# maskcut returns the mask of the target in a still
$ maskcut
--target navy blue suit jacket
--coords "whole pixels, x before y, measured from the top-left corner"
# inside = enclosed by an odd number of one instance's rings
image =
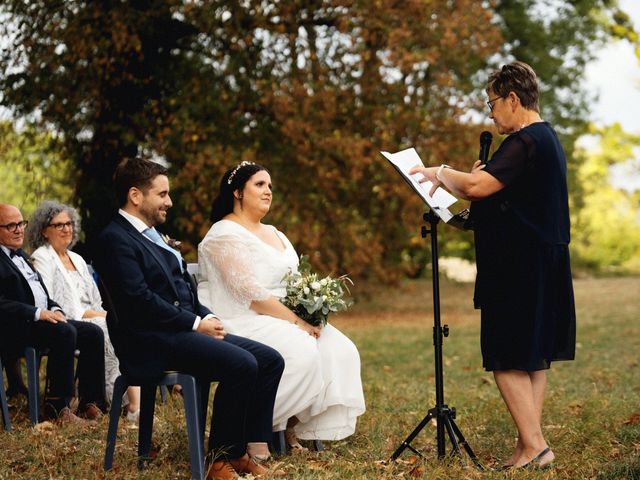
[[[122,372],[143,379],[158,376],[168,367],[172,348],[172,337],[175,332],[192,330],[196,315],[203,317],[212,312],[199,303],[196,290],[187,272],[181,273],[175,256],[156,245],[135,229],[125,218],[118,214],[99,236],[95,262],[96,269],[110,295],[117,317],[117,327],[113,333],[111,321],[110,332]]]

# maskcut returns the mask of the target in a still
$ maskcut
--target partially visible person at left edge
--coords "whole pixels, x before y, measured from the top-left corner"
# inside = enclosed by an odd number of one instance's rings
[[[28,257],[21,248],[24,241],[24,231],[27,224],[18,208],[12,205],[0,204],[0,348],[2,354],[14,358],[22,354],[26,345],[48,350],[47,373],[49,387],[44,400],[44,416],[61,424],[75,423],[85,425],[88,420],[95,420],[101,416],[105,405],[104,374],[104,341],[101,329],[95,325],[67,318],[60,306],[51,299],[41,278],[28,261]],[[69,403],[74,391],[74,352],[80,350],[77,369],[79,396],[78,410],[80,418],[70,411]]]
[[[420,173],[433,184],[432,193],[441,185],[460,197],[471,200],[471,216],[474,226],[477,272],[474,303],[481,311],[481,346],[484,369],[493,372],[497,386],[518,430],[518,438],[513,453],[504,463],[503,468],[537,468],[551,466],[555,456],[543,435],[541,421],[548,371],[553,361],[573,359],[575,354],[576,320],[569,251],[570,230],[566,158],[556,133],[550,124],[540,117],[537,75],[529,65],[516,60],[489,75],[487,89],[489,113],[499,133],[508,135],[487,164],[475,163],[470,172],[462,172],[443,165],[428,168],[414,167],[409,173]]]

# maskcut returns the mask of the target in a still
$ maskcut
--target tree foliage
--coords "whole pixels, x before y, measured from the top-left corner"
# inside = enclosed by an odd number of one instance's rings
[[[28,217],[40,202],[49,198],[55,198],[65,201],[70,201],[73,197],[73,166],[71,161],[65,157],[60,142],[49,133],[41,132],[29,127],[20,132],[16,131],[11,122],[0,122],[0,203],[14,204],[21,209],[24,216]]]
[[[582,159],[577,175],[581,187],[579,196],[574,197],[574,214],[572,219],[574,236],[574,250],[580,260],[594,268],[611,267],[629,270],[640,271],[640,198],[637,193],[629,192],[622,188],[612,186],[610,179],[611,167],[629,162],[635,158],[633,150],[640,148],[640,135],[625,133],[618,124],[600,129],[593,129],[592,133],[599,141],[599,149],[589,152],[582,147],[575,153]]]
[[[483,87],[489,67],[515,56],[532,64],[546,84],[544,103],[547,113],[568,135],[581,131],[587,104],[578,84],[594,43],[614,35],[624,36],[629,25],[612,0],[579,0],[560,3],[555,20],[533,13],[547,2],[530,0],[483,2],[472,0],[303,0],[294,2],[210,0],[188,2],[176,0],[32,1],[6,0],[0,8],[4,21],[0,28],[8,39],[1,56],[0,89],[3,104],[59,133],[79,173],[76,194],[85,218],[84,228],[90,240],[114,212],[109,180],[119,159],[139,155],[166,160],[173,172],[174,208],[171,219],[172,234],[183,238],[189,254],[209,227],[208,214],[222,171],[242,160],[254,160],[270,168],[277,194],[269,221],[286,231],[300,252],[308,253],[317,268],[390,279],[401,272],[417,274],[424,264],[425,243],[416,235],[424,207],[377,152],[415,146],[426,162],[444,162],[467,169],[474,160],[484,107]],[[469,235],[451,232],[445,238],[444,252],[471,254]]]

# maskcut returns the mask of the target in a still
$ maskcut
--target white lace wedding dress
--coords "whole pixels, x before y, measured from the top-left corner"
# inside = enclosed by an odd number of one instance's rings
[[[280,298],[286,294],[281,280],[287,271],[298,268],[298,256],[286,236],[272,227],[282,242],[282,249],[274,248],[237,223],[227,220],[221,220],[213,225],[198,247],[199,271],[198,295],[201,303],[209,308],[220,318],[228,332],[249,338],[270,346],[278,351],[285,359],[285,367],[275,401],[273,427],[275,431],[284,430],[288,419],[295,415],[300,421],[295,428],[297,436],[302,439],[339,440],[354,433],[357,417],[365,411],[365,406],[360,374],[360,358],[356,347],[345,335],[329,324],[323,328],[319,340],[314,338],[300,328],[285,320],[258,314],[250,308],[250,302],[264,300],[272,296]]]

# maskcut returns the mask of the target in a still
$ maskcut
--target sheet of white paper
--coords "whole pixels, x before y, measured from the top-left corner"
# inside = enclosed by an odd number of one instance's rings
[[[414,148],[410,148],[395,153],[379,152],[391,162],[396,165],[406,179],[410,181],[417,191],[425,201],[440,217],[443,221],[448,222],[453,216],[447,208],[458,200],[443,188],[438,188],[432,197],[428,195],[433,184],[429,181],[420,184],[419,180],[424,177],[420,174],[409,175],[409,170],[416,165],[425,166]]]

